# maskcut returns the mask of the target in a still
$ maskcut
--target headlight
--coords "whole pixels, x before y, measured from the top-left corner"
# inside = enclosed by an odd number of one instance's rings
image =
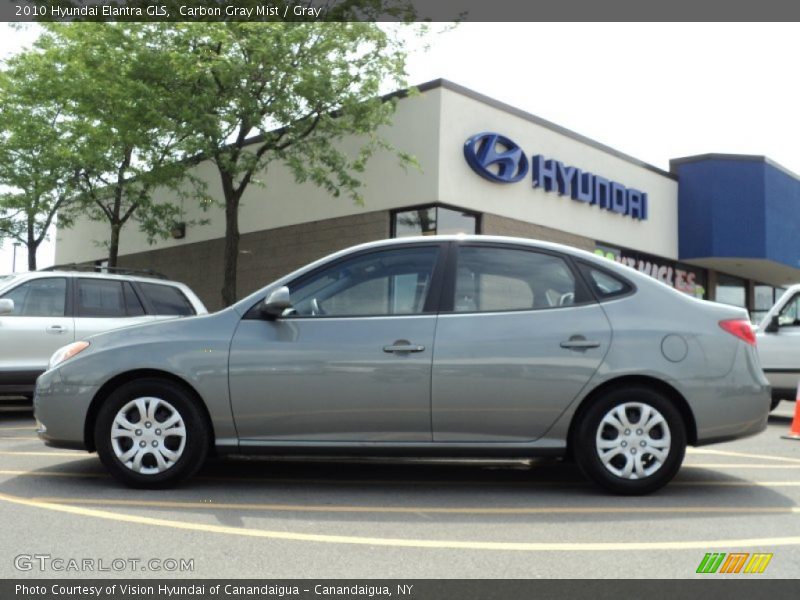
[[[47,369],[51,369],[70,358],[71,358],[80,353],[90,346],[89,342],[85,341],[78,341],[62,347],[54,353],[50,359]]]

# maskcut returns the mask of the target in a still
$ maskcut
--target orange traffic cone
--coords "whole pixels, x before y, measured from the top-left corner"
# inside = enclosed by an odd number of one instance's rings
[[[789,434],[781,436],[783,439],[800,440],[800,384],[799,382],[796,396],[795,407],[795,411]]]

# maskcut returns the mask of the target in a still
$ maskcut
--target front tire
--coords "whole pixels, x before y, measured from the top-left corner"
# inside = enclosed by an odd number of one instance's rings
[[[196,473],[206,460],[209,443],[209,430],[194,398],[181,386],[168,380],[149,378],[126,382],[107,397],[99,411],[94,430],[95,445],[102,462],[114,477],[132,488],[160,488],[172,486]]]
[[[686,450],[686,427],[681,414],[668,397],[651,388],[642,386],[631,386],[608,390],[592,400],[590,407],[580,415],[572,440],[577,463],[586,476],[600,486],[616,494],[629,495],[648,494],[661,488],[671,481],[681,466]]]

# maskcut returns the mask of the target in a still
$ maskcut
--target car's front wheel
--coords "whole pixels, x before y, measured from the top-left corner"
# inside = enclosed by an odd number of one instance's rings
[[[582,471],[595,483],[615,493],[628,495],[645,494],[658,490],[672,480],[682,464],[686,447],[686,428],[681,415],[669,398],[654,389],[638,386],[633,386],[608,390],[592,400],[590,406],[579,417],[573,440],[575,458]]]
[[[108,396],[99,410],[94,431],[95,443],[100,459],[113,476],[132,487],[155,488],[173,485],[195,473],[205,461],[209,444],[208,428],[195,400],[182,386],[167,380],[147,378],[125,383]]]

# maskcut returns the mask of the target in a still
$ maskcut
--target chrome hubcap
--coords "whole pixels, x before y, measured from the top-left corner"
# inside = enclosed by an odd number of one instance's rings
[[[655,473],[663,464],[669,453],[671,440],[669,427],[663,415],[653,407],[643,403],[630,402],[615,407],[603,417],[596,433],[596,447],[598,455],[606,469],[616,476],[626,479],[643,479]]]
[[[127,468],[144,475],[158,474],[172,467],[181,457],[185,448],[186,437],[185,425],[180,414],[168,401],[154,397],[144,397],[134,399],[119,410],[114,420],[111,431],[111,440],[112,448],[116,456]]]

